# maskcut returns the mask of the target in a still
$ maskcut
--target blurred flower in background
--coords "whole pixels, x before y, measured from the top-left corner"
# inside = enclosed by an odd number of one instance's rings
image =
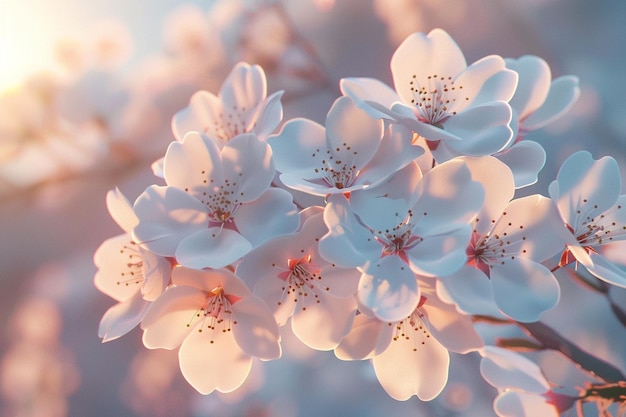
[[[620,102],[626,93],[622,70],[626,56],[618,47],[597,47],[625,37],[626,3],[616,0],[593,3],[563,0],[536,0],[527,2],[431,0],[282,0],[150,1],[80,1],[6,0],[0,3],[0,225],[0,412],[2,417],[125,416],[360,416],[491,416],[496,390],[478,378],[479,358],[451,354],[450,381],[439,397],[427,404],[414,398],[400,403],[388,397],[368,363],[338,361],[331,352],[311,352],[295,337],[283,336],[284,359],[269,363],[254,361],[251,373],[241,392],[203,397],[187,385],[179,370],[175,352],[143,349],[139,330],[103,346],[97,334],[100,317],[114,302],[94,288],[93,254],[102,241],[120,232],[107,213],[104,196],[116,183],[127,196],[137,196],[154,180],[149,164],[162,156],[173,137],[172,116],[187,106],[193,93],[203,89],[216,95],[234,64],[242,60],[261,65],[267,74],[267,95],[283,89],[284,120],[300,116],[322,123],[338,94],[341,77],[375,77],[392,86],[389,63],[393,51],[408,34],[442,27],[454,37],[470,62],[491,53],[514,58],[530,54],[542,57],[551,66],[553,78],[574,73],[581,79],[581,97],[570,113],[544,130],[528,133],[525,138],[539,142],[546,150],[546,163],[537,183],[523,192],[545,194],[563,161],[573,152],[586,149],[596,157],[611,154],[626,174],[626,127]],[[545,317],[548,324],[624,371],[623,327],[613,313],[626,291],[618,288],[589,290],[575,285],[563,270],[556,277],[565,284],[560,304]],[[542,369],[549,368],[550,381],[566,382],[571,370],[551,360],[541,360]],[[586,333],[578,325],[611,314],[611,318]],[[592,294],[585,308],[572,312],[570,307]]]

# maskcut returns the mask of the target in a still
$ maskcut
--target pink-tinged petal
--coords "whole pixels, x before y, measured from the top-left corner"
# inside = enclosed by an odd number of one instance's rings
[[[316,291],[316,300],[300,297],[293,314],[292,321],[292,328],[295,335],[304,343],[313,349],[320,350],[333,350],[345,335],[350,331],[357,307],[353,297],[345,298],[336,298],[322,291]]]
[[[391,342],[384,352],[373,359],[374,370],[379,381],[387,393],[393,398],[400,401],[408,400],[412,395],[417,395],[420,400],[427,401],[434,399],[444,388],[448,380],[449,356],[448,350],[444,347],[433,337],[420,331],[415,331],[411,326],[405,326],[404,334],[399,334]]]
[[[490,274],[496,303],[503,313],[517,321],[524,322],[536,322],[544,312],[552,308],[557,304],[560,294],[560,288],[556,279],[550,271],[542,265],[526,258],[519,257],[504,264],[494,263],[490,270]]]
[[[496,55],[491,55],[482,58],[470,65],[454,80],[457,87],[453,96],[456,100],[455,105],[452,109],[459,112],[468,106],[475,106],[484,104],[495,101],[509,101],[514,94],[518,77],[516,72],[506,69],[504,59]]]
[[[501,216],[502,212],[514,195],[515,191],[513,174],[507,166],[494,157],[487,156],[483,157],[460,157],[459,159],[465,163],[470,171],[472,179],[480,183],[484,190],[484,202],[482,207],[472,222],[474,230],[482,235],[489,231],[493,224],[492,220],[496,220]]]
[[[493,386],[499,389],[517,389],[531,393],[541,394],[548,391],[551,387],[537,364],[518,353],[510,350],[494,346],[485,346],[482,355],[480,366],[480,370],[481,374],[486,381]]]
[[[284,190],[277,188],[271,188],[253,202],[243,205],[236,212],[234,218],[235,223],[240,233],[255,247],[268,240],[277,236],[295,232],[299,226],[299,214],[297,208],[293,202],[291,194]]]
[[[511,109],[507,103],[502,101],[494,101],[469,108],[449,118],[445,123],[446,131],[464,139],[460,141],[446,141],[445,143],[451,150],[459,155],[481,156],[494,154],[502,149],[512,137],[513,132],[509,125],[512,117]]]
[[[557,176],[556,185],[550,185],[550,195],[557,205],[564,220],[575,229],[582,223],[599,215],[615,204],[621,190],[621,179],[617,162],[614,158],[606,156],[596,161],[588,151],[579,151],[570,156],[562,165]],[[602,184],[601,188],[598,184]]]
[[[187,191],[193,196],[200,200],[205,192],[210,189],[212,183],[222,185],[224,178],[222,172],[222,163],[219,149],[216,143],[197,132],[188,132],[181,142],[171,142],[166,153],[164,161],[164,177],[168,185]]]
[[[150,302],[144,300],[138,291],[134,296],[109,308],[103,316],[99,324],[98,335],[102,339],[102,343],[114,340],[126,334],[136,327],[140,323],[146,312]]]
[[[385,351],[389,345],[392,339],[393,327],[392,323],[387,323],[363,314],[358,314],[353,321],[351,330],[341,341],[334,350],[336,357],[342,360],[359,360],[371,358]]]
[[[365,166],[373,157],[381,144],[381,140],[384,131],[383,121],[372,117],[363,110],[357,107],[355,102],[351,98],[343,96],[335,100],[328,114],[326,120],[326,145],[330,153],[324,156],[327,160],[328,165],[334,168],[335,164],[339,168],[343,166],[354,167],[358,170]]]
[[[375,186],[386,180],[395,172],[406,166],[424,153],[424,151],[421,147],[412,145],[412,132],[405,127],[399,124],[392,124],[387,130],[380,143],[379,148],[374,156],[360,172],[356,183]]]
[[[94,277],[94,283],[97,289],[103,293],[113,298],[117,301],[124,301],[130,298],[139,291],[143,278],[141,265],[142,259],[137,245],[132,242],[130,235],[124,234],[106,240],[99,246],[94,255],[94,263],[98,270]]]
[[[151,303],[141,323],[141,327],[144,331],[142,340],[146,347],[152,349],[156,348],[173,349],[179,346],[197,324],[202,321],[203,317],[196,317],[206,299],[206,292],[192,287],[181,286],[168,288],[161,296]]]
[[[219,95],[224,105],[224,108],[229,110],[235,108],[239,111],[244,112],[249,112],[255,109],[266,97],[266,80],[264,71],[259,65],[251,65],[241,62],[234,66],[221,88]]]
[[[369,115],[377,119],[385,119],[389,117],[387,113],[380,112],[365,101],[373,101],[377,103],[381,106],[390,109],[394,103],[401,100],[397,93],[390,87],[377,79],[371,78],[344,78],[340,80],[340,89],[343,95],[347,96],[353,99],[359,107],[368,112]]]
[[[157,255],[164,256],[173,256],[180,241],[186,237],[208,226],[208,210],[205,205],[182,190],[174,187],[150,186],[137,199],[134,206],[134,210],[139,219],[139,224],[134,228],[132,236],[133,240]]]
[[[421,308],[425,315],[425,320],[428,324],[428,329],[434,338],[440,342],[448,350],[463,354],[483,348],[484,344],[481,338],[474,328],[473,324],[470,317],[459,313],[454,305],[445,303],[441,301],[435,296],[428,296],[426,301]]]
[[[220,122],[220,113],[222,113],[222,103],[220,99],[213,94],[207,91],[198,91],[192,95],[188,106],[176,113],[172,119],[171,125],[173,134],[178,141],[182,140],[186,133],[193,131],[204,133],[211,137],[217,137],[214,126]]]
[[[319,169],[322,165],[321,161],[325,155],[326,143],[326,134],[325,129],[322,125],[307,119],[297,118],[289,121],[284,125],[278,134],[267,139],[267,143],[271,146],[276,170],[282,173],[289,173],[295,175],[301,175],[303,179],[322,178],[322,173],[316,174],[314,170]]]
[[[416,245],[412,248],[406,251],[410,267],[416,274],[439,277],[444,277],[454,273],[460,269],[467,261],[466,249],[470,239],[471,233],[471,228],[466,224],[448,225],[449,229],[440,229],[438,234],[431,234],[423,237],[424,241]]]
[[[410,35],[398,46],[391,59],[390,63],[395,89],[405,103],[410,103],[413,98],[411,81],[415,78],[418,82],[426,82],[428,76],[435,76],[454,77],[466,68],[466,62],[462,52],[454,40],[444,31],[440,29],[434,29],[427,35],[418,32]]]
[[[417,306],[420,294],[416,277],[408,266],[397,256],[388,256],[369,266],[367,272],[364,272],[359,283],[358,294],[361,303],[371,310],[380,320],[393,322],[402,320],[411,314]]]
[[[330,231],[320,240],[318,248],[320,254],[326,261],[334,263],[341,268],[353,268],[365,265],[371,259],[376,259],[380,255],[381,247],[372,237],[371,232],[359,224],[350,208],[346,199],[341,195],[331,195],[324,211],[324,221]]]
[[[350,202],[352,209],[362,224],[371,229],[373,229],[373,233],[380,231],[392,230],[400,224],[408,215],[410,208],[407,201],[403,199],[397,199],[387,198],[382,194],[387,187],[385,186],[371,192],[355,193],[351,195]],[[375,239],[373,235],[369,238]]]
[[[519,74],[519,81],[514,97],[508,102],[518,113],[520,119],[524,119],[541,107],[545,101],[550,89],[551,77],[551,72],[548,64],[542,59],[535,56],[528,55],[515,59],[506,59],[506,66]]]
[[[332,296],[340,298],[345,298],[356,293],[361,275],[361,272],[355,268],[347,269],[331,265],[329,266],[325,266],[320,270],[319,277],[322,277],[319,281],[321,288],[328,288],[328,293]]]
[[[445,128],[420,121],[416,117],[415,108],[406,105],[402,103],[394,103],[388,112],[391,119],[396,121],[402,124],[412,131],[416,133],[421,137],[429,141],[434,145],[432,151],[439,151],[440,147],[436,141],[446,141],[461,142],[463,138]],[[438,160],[442,162],[450,158]],[[372,101],[367,103],[374,106]],[[382,111],[382,108],[376,107]]]
[[[236,198],[243,203],[255,200],[261,196],[269,187],[274,177],[275,172],[271,149],[269,145],[252,134],[244,134],[232,138],[229,142],[222,150],[222,155],[224,174],[224,178],[230,180],[230,182],[236,190]]]
[[[261,140],[265,140],[270,134],[274,132],[282,120],[283,116],[283,109],[281,99],[284,91],[278,91],[269,96],[258,109],[258,113],[255,118],[255,125],[253,130]]]
[[[200,332],[196,327],[183,342],[179,351],[179,364],[183,375],[187,382],[202,394],[209,394],[215,390],[222,392],[231,392],[242,385],[251,370],[252,358],[241,350],[236,342],[232,332],[212,331],[204,329]]]
[[[455,273],[446,277],[439,277],[436,284],[437,294],[440,298],[456,303],[459,309],[467,314],[484,315],[498,317],[500,314],[495,303],[491,281],[483,272],[476,268],[466,264]]]
[[[515,188],[522,188],[536,183],[538,174],[544,166],[546,159],[546,154],[544,148],[538,143],[533,141],[525,140],[515,144],[509,148],[494,155],[510,168],[513,174],[515,182]]]
[[[484,200],[484,191],[482,186],[478,181],[473,181],[471,172],[463,160],[452,160],[439,165],[428,172],[417,186],[414,193],[415,203],[413,207],[413,222],[416,222],[420,232],[425,232],[429,230],[435,230],[440,227],[447,228],[454,222],[469,222],[481,208]]]
[[[596,277],[610,284],[625,288],[626,288],[626,270],[623,269],[612,263],[599,254],[591,252],[589,255],[593,264],[591,265],[585,265],[587,270]]]
[[[122,194],[118,187],[109,191],[106,196],[106,203],[109,213],[113,219],[122,229],[125,233],[130,233],[137,224],[138,220],[128,199]]]
[[[177,286],[187,286],[196,288],[206,293],[210,293],[218,287],[222,287],[227,296],[233,296],[236,298],[244,298],[250,296],[251,292],[244,282],[229,270],[225,269],[215,269],[203,270],[187,268],[179,266],[172,271],[172,283]]]
[[[281,279],[277,276],[273,276],[263,275],[258,281],[254,289],[254,294],[263,300],[270,309],[278,325],[281,326],[285,325],[294,312],[298,298],[294,296],[291,289],[288,289],[288,285],[286,281]]]
[[[164,178],[164,157],[162,157],[154,161],[151,165],[151,170],[153,174],[154,175],[159,178]]]
[[[277,277],[279,273],[287,270],[287,260],[291,258],[297,258],[302,255],[294,256],[294,249],[300,251],[299,247],[295,241],[296,239],[294,235],[289,235],[285,236],[280,236],[264,243],[254,249],[246,255],[237,267],[237,275],[241,277],[250,287],[254,287],[262,282],[270,281]]]
[[[559,118],[570,110],[577,100],[580,94],[579,79],[574,76],[563,76],[556,79],[552,82],[548,96],[542,106],[536,111],[523,120],[522,126],[524,130],[529,131],[540,129]]]
[[[281,349],[279,343],[279,333],[278,326],[271,311],[261,298],[251,295],[232,304],[231,308],[233,321],[232,328],[233,335],[240,348],[246,353],[264,360],[278,359],[281,355]]]
[[[363,206],[358,211],[365,213],[370,211],[367,207],[368,202],[383,197],[394,200],[410,200],[409,196],[413,196],[415,189],[423,178],[422,172],[416,162],[412,162],[394,173],[392,176],[383,183],[377,186],[362,190],[350,196],[350,201],[352,205],[359,205]]]
[[[527,417],[531,416],[554,417],[558,417],[560,414],[556,408],[551,404],[549,404],[543,396],[532,393],[513,391],[500,393],[494,402],[494,409],[499,417]]]
[[[491,230],[491,239],[499,240],[502,244],[499,262],[503,263],[522,257],[536,261],[541,262],[550,258],[564,249],[569,233],[565,227],[556,208],[551,200],[538,194],[535,194],[513,200],[505,207],[501,216]],[[496,248],[500,253],[500,248]]]
[[[229,265],[245,255],[253,248],[248,240],[235,231],[229,229],[216,227],[211,227],[197,232],[186,237],[181,241],[175,253],[175,257],[180,264],[187,267],[199,269],[206,268],[221,268]]]
[[[152,301],[158,297],[165,289],[169,283],[171,275],[172,269],[171,263],[166,259],[139,248],[143,262],[142,269],[144,279],[141,288],[141,293],[144,299],[148,301]]]

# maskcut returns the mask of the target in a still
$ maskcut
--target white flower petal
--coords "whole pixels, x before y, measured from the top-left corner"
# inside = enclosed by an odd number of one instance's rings
[[[421,310],[425,312],[425,320],[428,324],[428,329],[433,336],[448,350],[464,354],[478,349],[484,346],[482,339],[476,331],[470,317],[459,313],[454,305],[445,303],[441,301],[435,296],[428,296],[426,302],[422,305]]]
[[[152,349],[156,348],[173,349],[178,347],[196,325],[196,316],[206,299],[206,293],[196,288],[184,286],[168,288],[158,299],[151,303],[140,326],[144,331],[142,340],[146,347]]]
[[[287,173],[300,176],[304,179],[322,178],[324,174],[320,173],[316,174],[314,170],[321,167],[321,160],[325,154],[326,142],[326,135],[325,128],[319,124],[307,119],[297,118],[289,121],[284,125],[278,134],[267,139],[267,143],[271,146],[276,170],[282,173]]]
[[[517,321],[524,322],[537,322],[542,314],[556,305],[560,295],[560,288],[556,279],[550,271],[544,266],[531,260],[519,257],[514,260],[510,260],[503,264],[495,263],[490,270],[490,276],[493,286],[495,302],[503,313]]]
[[[523,121],[522,125],[523,129],[527,131],[536,130],[543,127],[557,119],[569,111],[580,95],[579,81],[577,77],[573,76],[563,76],[554,80],[551,85],[549,94],[542,106]]]
[[[256,126],[254,126],[254,131],[258,136],[262,140],[266,139],[271,133],[273,133],[280,123],[283,117],[283,109],[281,99],[284,91],[280,91],[274,93],[267,98],[259,108],[256,118]]]
[[[172,266],[168,260],[152,253],[139,248],[142,259],[142,270],[144,279],[141,288],[141,294],[145,300],[152,301],[158,297],[165,289],[170,281]]]
[[[345,360],[359,360],[371,358],[383,352],[388,346],[392,339],[392,333],[394,328],[391,323],[383,322],[375,318],[369,317],[363,314],[358,314],[353,321],[351,331],[341,341],[334,351],[338,359]]]
[[[243,62],[238,62],[233,68],[224,82],[220,90],[220,97],[226,109],[230,109],[236,106],[237,110],[246,114],[251,112],[266,98],[266,80],[264,71],[259,65],[250,65]]]
[[[493,386],[501,390],[508,389],[517,389],[532,393],[540,394],[548,391],[550,386],[538,365],[534,362],[518,353],[507,349],[494,346],[485,346],[480,365],[480,370],[481,374],[486,381]]]
[[[340,89],[343,95],[347,96],[353,99],[359,107],[368,112],[373,118],[382,119],[388,118],[388,113],[384,113],[379,111],[374,107],[366,103],[366,101],[374,101],[381,106],[390,109],[395,102],[400,101],[398,94],[390,87],[377,79],[371,78],[344,78],[340,80]]]
[[[513,174],[515,181],[515,188],[522,188],[536,183],[538,174],[544,166],[546,159],[546,154],[544,148],[538,143],[533,141],[525,140],[513,145],[509,148],[494,155],[509,167]]]
[[[144,300],[138,291],[134,296],[129,298],[125,301],[116,304],[107,310],[100,321],[98,332],[98,336],[104,340],[101,341],[106,342],[114,340],[126,334],[133,329],[140,323],[146,312],[150,302]]]
[[[482,271],[469,265],[464,265],[460,270],[453,274],[446,277],[440,277],[437,281],[437,293],[442,299],[441,291],[445,292],[444,296],[451,298],[458,306],[458,308],[468,314],[485,315],[498,317],[500,314],[495,303],[491,281]]]
[[[519,74],[519,82],[514,97],[508,102],[518,113],[520,119],[524,119],[541,107],[549,93],[551,80],[551,71],[546,61],[538,57],[530,55],[526,55],[516,59],[506,59],[506,66]]]
[[[514,391],[508,391],[498,395],[494,402],[494,409],[499,417],[529,417],[533,416],[552,417],[558,417],[560,414],[554,406],[546,402],[545,398],[539,395],[531,393]]]
[[[266,142],[259,140],[257,136],[252,134],[244,134],[232,138],[227,145],[222,148],[222,156],[225,182],[228,179],[236,191],[234,198],[243,203],[255,200],[261,196],[269,187],[274,177],[275,171],[274,164],[272,160],[272,152],[270,147]]]
[[[445,123],[446,131],[464,139],[460,141],[446,141],[444,144],[459,155],[481,156],[494,154],[502,149],[512,137],[513,132],[509,125],[512,117],[511,109],[507,103],[502,101],[495,101],[471,107],[449,118]]]
[[[208,223],[208,210],[202,203],[182,190],[174,187],[153,186],[147,188],[137,199],[134,206],[134,210],[139,219],[139,223],[133,231],[133,240],[157,255],[164,256],[173,256],[180,241],[191,234],[206,227]]]
[[[292,319],[292,328],[295,335],[304,343],[313,349],[320,350],[329,350],[334,349],[345,335],[350,331],[356,310],[356,302],[353,297],[343,298],[336,298],[323,291],[316,291],[317,298],[310,297],[299,297]]]
[[[594,253],[588,253],[593,263],[592,265],[585,265],[587,270],[596,277],[610,284],[625,288],[626,288],[626,271],[612,263],[602,256]]]
[[[172,119],[171,125],[173,134],[178,141],[181,141],[188,132],[194,131],[204,133],[211,137],[218,138],[218,134],[214,130],[214,126],[220,122],[220,114],[222,111],[222,103],[220,99],[213,94],[207,91],[198,91],[191,96],[189,106],[177,112]]]
[[[235,339],[240,348],[249,355],[258,357],[264,360],[277,359],[281,354],[278,326],[270,310],[263,300],[253,295],[250,295],[232,304],[231,308],[232,312],[232,331]]]
[[[395,89],[402,98],[403,102],[408,103],[414,98],[411,89],[411,82],[414,76],[420,82],[426,82],[428,76],[435,76],[454,77],[466,68],[466,62],[462,52],[454,40],[443,29],[434,29],[427,35],[418,32],[410,35],[398,46],[391,59],[390,63]]]
[[[139,291],[143,276],[141,276],[141,256],[139,252],[139,248],[132,242],[130,235],[124,234],[106,240],[99,246],[94,255],[94,262],[98,270],[94,277],[94,284],[98,290],[118,301],[124,301],[132,297]]]
[[[122,229],[125,233],[130,233],[137,224],[138,220],[128,199],[122,194],[118,187],[109,191],[106,196],[106,203],[109,213],[114,220]]]
[[[172,273],[172,283],[177,286],[187,286],[196,288],[205,292],[209,293],[219,287],[223,288],[224,292],[228,295],[234,296],[238,298],[244,298],[252,294],[244,282],[232,272],[228,269],[209,269],[203,270],[188,268],[177,266]]]
[[[403,335],[398,335],[397,339],[391,341],[388,347],[384,352],[373,359],[374,370],[379,381],[387,393],[393,398],[400,401],[408,400],[412,395],[417,395],[420,400],[427,401],[434,399],[444,388],[448,380],[449,354],[446,348],[441,345],[434,337],[430,337],[420,331],[414,331],[412,327],[407,325]]]
[[[449,229],[440,229],[438,234],[422,235],[424,241],[416,245],[412,248],[406,251],[411,269],[417,274],[429,276],[443,277],[451,274],[457,271],[464,265],[467,260],[466,249],[470,239],[471,233],[471,228],[466,224],[448,225]]]
[[[416,277],[408,266],[396,256],[388,256],[373,264],[363,274],[359,283],[358,294],[359,300],[377,316],[380,320],[392,322],[399,321],[410,315],[417,306],[420,296]]]
[[[482,58],[468,66],[455,80],[455,85],[463,88],[455,90],[457,103],[454,108],[458,113],[468,106],[475,106],[484,104],[495,101],[504,101],[508,102],[515,92],[518,76],[514,71],[507,70],[505,66],[505,61],[499,56],[495,55],[491,55]]]
[[[211,331],[207,330],[200,332],[195,328],[183,342],[179,351],[179,362],[182,374],[189,383],[199,392],[206,395],[216,390],[222,392],[231,392],[242,385],[251,370],[252,358],[240,349],[233,336],[232,332]]]
[[[202,269],[203,268],[221,268],[229,265],[243,256],[252,249],[252,245],[245,238],[235,231],[229,229],[216,227],[211,227],[192,234],[184,238],[178,246],[175,253],[175,257],[180,264],[190,268]]]
[[[277,188],[270,188],[255,201],[241,206],[235,214],[234,219],[237,228],[243,237],[244,237],[255,247],[268,240],[274,237],[285,234],[295,232],[299,226],[299,214],[297,208],[293,202],[291,194],[284,190]]]

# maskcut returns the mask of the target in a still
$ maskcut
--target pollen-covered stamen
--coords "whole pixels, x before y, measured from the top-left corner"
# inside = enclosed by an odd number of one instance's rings
[[[230,109],[224,109],[213,122],[213,126],[207,126],[204,130],[205,133],[222,141],[227,142],[234,137],[238,135],[251,132],[256,125],[256,122],[252,123],[252,121],[249,117],[249,112],[247,108],[235,105]],[[258,103],[253,106],[253,108],[257,108]]]
[[[120,279],[115,283],[118,285],[129,286],[135,284],[140,284],[144,281],[143,266],[143,259],[135,242],[131,241],[120,249],[120,254],[124,257],[126,269],[120,273]]]
[[[389,326],[394,326],[392,342],[407,341],[411,346],[412,352],[417,352],[421,346],[425,345],[431,337],[430,333],[427,328],[423,320],[424,315],[421,311],[422,305],[426,302],[426,298],[422,296],[417,308],[406,318],[402,321],[394,323],[388,323]]]
[[[456,84],[452,77],[433,74],[420,81],[414,74],[410,82],[410,89],[413,95],[411,102],[416,108],[415,112],[418,120],[441,128],[443,123],[450,117],[457,113],[456,108],[459,100],[469,101],[469,97],[462,95],[463,86]]]
[[[190,328],[194,320],[198,319],[202,320],[202,324],[199,326],[197,331],[201,333],[206,330],[212,331],[210,343],[214,343],[214,336],[216,331],[224,333],[232,331],[232,326],[238,322],[231,320],[232,311],[230,307],[242,298],[230,294],[226,294],[220,285],[207,293],[205,301],[198,310],[194,313],[194,317],[185,325]]]
[[[274,264],[274,267],[284,270],[276,276],[285,282],[282,288],[283,294],[280,301],[278,301],[278,305],[282,305],[286,299],[291,297],[294,304],[298,304],[302,310],[306,310],[306,304],[313,302],[317,304],[321,302],[318,293],[320,291],[329,291],[331,287],[323,286],[323,282],[319,266],[313,263],[311,255],[306,255],[301,258],[289,258],[287,261],[287,269],[282,268]]]
[[[616,222],[616,212],[623,209],[622,204],[617,204],[603,213],[593,217],[587,214],[583,216],[581,212],[588,200],[584,198],[583,205],[577,211],[577,216],[575,220],[576,228],[568,225],[568,227],[576,237],[577,240],[588,252],[593,251],[593,247],[614,241],[626,239],[626,224]],[[598,205],[594,205],[592,209],[597,209]]]
[[[240,190],[240,182],[225,178],[221,184],[217,184],[214,179],[209,177],[206,170],[202,170],[200,173],[204,185],[201,190],[196,189],[192,190],[193,195],[209,208],[209,225],[214,226],[223,224],[227,222],[232,222],[232,218],[237,210],[243,203],[246,194]],[[244,173],[240,172],[237,177],[242,177]],[[190,192],[189,188],[185,188],[185,191]]]
[[[413,234],[413,225],[411,221],[413,214],[411,210],[409,210],[407,217],[398,224],[398,225],[391,229],[373,231],[375,240],[383,246],[382,250],[381,257],[396,255],[406,263],[409,263],[406,251],[414,247],[423,241],[422,237]]]
[[[356,155],[358,155],[358,151],[354,150],[351,146],[344,142],[339,146],[332,150],[328,149],[323,152],[318,148],[310,155],[315,159],[319,159],[320,167],[313,170],[317,174],[322,173],[324,182],[330,186],[339,189],[343,189],[352,186],[355,180],[358,176],[360,172],[355,164],[353,160]]]
[[[528,252],[520,243],[526,242],[526,236],[517,232],[524,229],[524,225],[516,225],[507,219],[507,212],[503,212],[499,220],[491,219],[491,231],[482,235],[474,229],[469,243],[466,252],[468,258],[467,264],[475,267],[490,277],[490,269],[496,264],[504,265],[509,260],[514,260],[519,256],[523,256]],[[498,228],[498,233],[493,233],[494,229],[505,221],[504,227]],[[511,239],[511,233],[515,231],[515,238]],[[474,222],[479,222],[480,218],[476,218]]]

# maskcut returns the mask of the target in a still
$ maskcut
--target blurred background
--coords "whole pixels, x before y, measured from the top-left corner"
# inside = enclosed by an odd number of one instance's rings
[[[117,185],[131,201],[158,179],[152,176],[149,164],[163,155],[171,139],[170,121],[173,114],[187,105],[192,93],[203,88],[216,93],[231,67],[240,60],[262,64],[268,76],[268,92],[284,89],[285,120],[300,115],[320,122],[339,93],[338,80],[347,76],[370,76],[391,83],[389,60],[396,46],[410,33],[441,27],[448,31],[463,49],[469,63],[491,53],[513,58],[532,53],[548,61],[555,77],[569,73],[580,77],[582,94],[574,109],[557,123],[528,136],[545,146],[549,158],[538,183],[525,192],[545,192],[563,160],[576,150],[587,149],[596,156],[613,155],[626,173],[626,85],[623,68],[626,63],[626,2],[619,0],[530,0],[522,2],[509,0],[231,0],[220,1],[122,0],[0,0],[0,417],[223,416],[489,416],[495,391],[480,380],[475,357],[453,357],[450,382],[442,395],[430,403],[394,401],[381,389],[368,362],[350,363],[337,360],[332,353],[311,352],[286,335],[283,360],[256,364],[245,388],[233,394],[201,396],[185,383],[178,368],[176,352],[143,349],[139,330],[104,345],[96,334],[101,316],[115,301],[95,290],[93,254],[102,241],[122,232],[106,213],[105,192]],[[582,346],[595,347],[599,355],[625,369],[624,327],[596,326],[596,334],[576,333],[576,324],[599,317],[607,307],[591,296],[577,312],[562,308],[548,318],[556,328],[565,317],[561,330]],[[563,306],[579,293],[564,287]]]

